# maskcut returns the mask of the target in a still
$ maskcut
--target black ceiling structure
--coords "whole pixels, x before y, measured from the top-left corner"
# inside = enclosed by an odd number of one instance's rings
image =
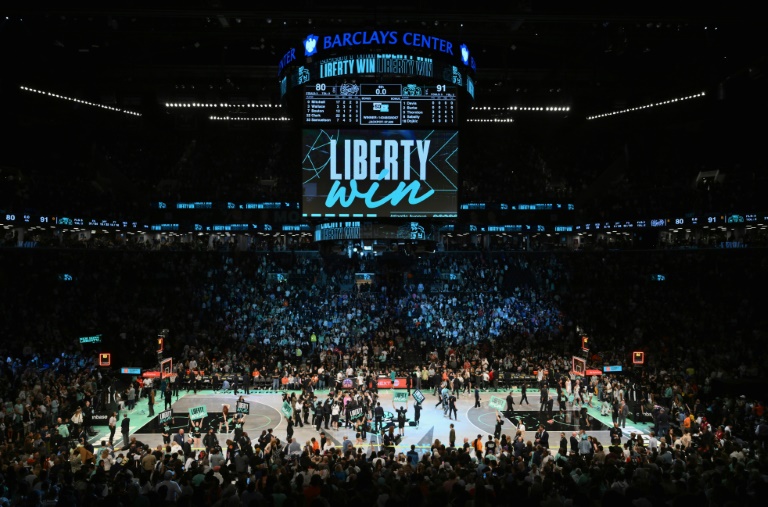
[[[742,94],[762,89],[766,63],[766,32],[752,12],[726,8],[716,12],[674,4],[632,12],[620,5],[597,8],[563,2],[513,2],[500,9],[462,2],[390,2],[376,7],[305,1],[274,7],[223,2],[188,2],[184,7],[150,6],[39,7],[7,8],[0,16],[0,49],[5,68],[1,82],[5,94],[23,85],[147,113],[167,102],[219,102],[234,98],[250,103],[278,102],[277,65],[282,54],[310,33],[372,29],[413,30],[467,43],[477,62],[476,107],[533,106],[569,106],[572,114],[585,117],[706,91],[720,98],[727,94]]]

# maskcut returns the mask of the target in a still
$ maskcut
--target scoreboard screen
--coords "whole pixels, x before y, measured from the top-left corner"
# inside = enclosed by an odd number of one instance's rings
[[[442,127],[456,127],[458,123],[458,105],[457,90],[455,86],[442,84],[427,85],[415,84],[366,84],[346,83],[338,85],[322,83],[305,86],[303,118],[306,127],[346,126],[351,127],[399,127],[403,128]]]
[[[459,130],[393,129],[303,129],[303,148],[302,169],[304,174],[302,213],[305,218],[369,218],[376,217],[399,218],[457,218],[457,208],[459,157]]]

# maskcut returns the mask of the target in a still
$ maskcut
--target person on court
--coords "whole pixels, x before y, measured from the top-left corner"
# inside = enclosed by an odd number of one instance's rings
[[[525,401],[525,404],[530,404],[530,403],[527,398],[527,385],[528,384],[524,383],[521,388],[521,398],[520,402],[521,406]]]
[[[401,408],[396,410],[397,414],[397,419],[399,434],[400,436],[404,436],[404,429],[407,418],[406,415],[407,409],[404,407],[399,407]]]
[[[501,414],[497,411],[496,418],[494,433],[493,437],[496,439],[500,439],[501,437],[502,427],[505,421],[501,418]]]
[[[456,405],[457,399],[455,395],[451,394],[448,399],[448,407],[449,405],[448,415],[449,419],[454,418],[452,419],[458,420],[457,406]]]
[[[514,406],[515,404],[511,390],[510,392],[506,398],[506,411],[509,415],[513,415],[514,413]]]

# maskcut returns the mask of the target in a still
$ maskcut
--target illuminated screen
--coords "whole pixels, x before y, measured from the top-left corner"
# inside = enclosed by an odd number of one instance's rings
[[[302,168],[303,172],[303,217],[424,217],[453,218],[457,216],[457,196],[459,136],[457,130],[388,130],[304,129],[303,134]]]
[[[359,126],[375,126],[385,128],[406,128],[415,129],[438,128],[451,128],[457,126],[457,111],[458,101],[455,86],[440,84],[436,85],[400,84],[360,84],[346,83],[339,85],[318,83],[305,86],[304,111],[304,122],[306,127],[327,127],[332,126],[352,128]]]

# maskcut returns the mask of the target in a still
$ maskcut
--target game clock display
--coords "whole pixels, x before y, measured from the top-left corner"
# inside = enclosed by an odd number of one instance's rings
[[[336,85],[318,83],[305,86],[303,119],[306,126],[357,126],[384,127],[399,126],[407,128],[430,127],[455,127],[458,122],[458,103],[456,87],[451,85],[379,84],[363,84],[347,83]]]

